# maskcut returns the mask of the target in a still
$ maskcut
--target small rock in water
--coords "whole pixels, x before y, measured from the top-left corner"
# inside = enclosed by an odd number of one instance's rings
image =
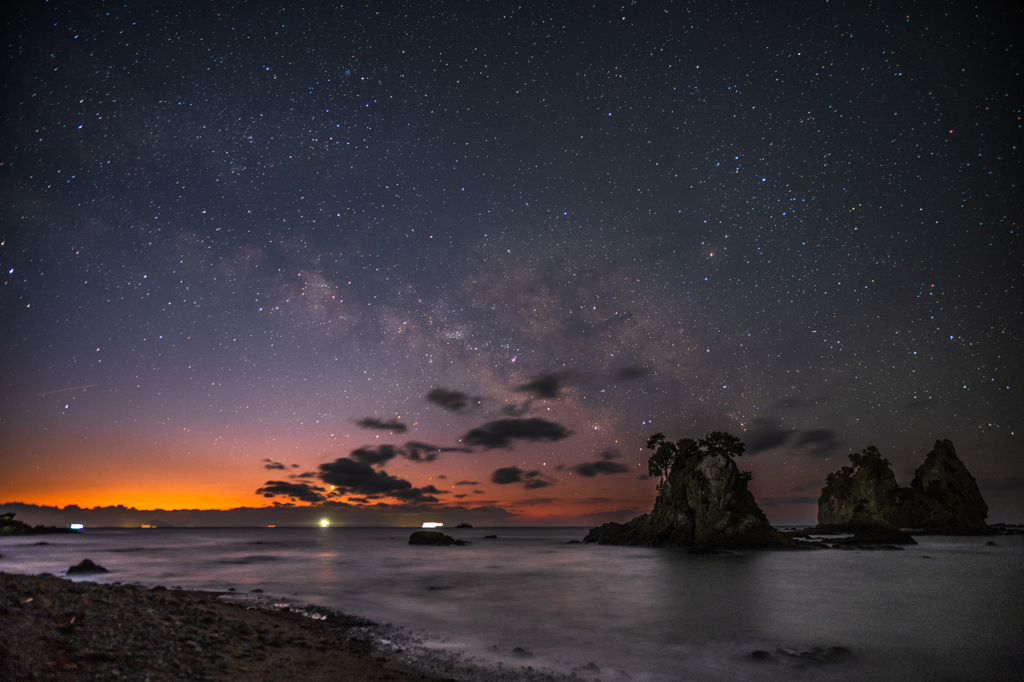
[[[986,547],[987,546],[995,547],[998,546],[994,541],[990,541],[986,543]]]
[[[261,588],[257,588],[250,591],[253,593],[263,593],[263,591]]]
[[[525,658],[526,657],[532,657],[533,655],[532,653],[520,647],[515,647],[511,653],[514,656]]]
[[[105,568],[93,562],[89,559],[85,559],[77,565],[70,567],[67,571],[67,575],[78,574],[101,573],[108,573],[109,571]]]
[[[768,661],[772,659],[770,652],[762,650],[755,650],[749,654],[749,658],[756,661]]]
[[[498,539],[498,536],[496,535],[488,535],[483,538],[484,539]]]

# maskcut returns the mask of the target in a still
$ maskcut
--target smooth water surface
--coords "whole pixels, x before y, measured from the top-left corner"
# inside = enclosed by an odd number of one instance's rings
[[[267,594],[320,604],[375,620],[420,630],[428,646],[464,652],[495,665],[545,668],[593,679],[672,680],[1018,680],[1024,675],[1024,537],[976,538],[919,538],[919,545],[896,551],[747,552],[730,555],[692,556],[682,551],[573,544],[586,530],[537,528],[445,529],[448,534],[473,542],[467,547],[408,546],[410,528],[260,529],[93,529],[80,534],[0,539],[0,571],[61,574],[86,557],[112,570],[92,580],[245,592],[260,588]],[[854,655],[831,664],[810,664],[774,652],[771,662],[752,661],[750,652],[837,646],[848,648]]]

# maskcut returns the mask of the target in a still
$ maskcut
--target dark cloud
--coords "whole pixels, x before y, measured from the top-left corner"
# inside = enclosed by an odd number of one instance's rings
[[[571,467],[571,471],[583,477],[590,478],[594,477],[600,474],[608,474],[606,475],[626,473],[629,471],[629,467],[614,461],[620,456],[618,452],[608,452],[601,453],[601,459],[594,462],[584,462]]]
[[[327,492],[323,488],[303,483],[294,483],[282,481],[267,481],[264,487],[259,488],[254,492],[268,498],[279,496],[287,497],[305,502],[315,503],[324,501],[326,497],[323,493]]]
[[[743,439],[746,445],[746,454],[750,455],[780,446],[785,443],[794,432],[794,429],[784,429],[777,418],[771,417],[760,417],[753,420],[750,427],[744,434]]]
[[[824,457],[829,455],[842,446],[843,440],[835,430],[821,428],[823,429],[811,429],[800,432],[795,444],[797,448],[807,445],[812,445],[810,455],[817,457]]]
[[[263,460],[265,461],[269,461],[270,463],[264,465],[264,468],[270,470],[285,470],[287,467],[283,463],[270,461],[271,460]]]
[[[307,471],[299,474],[290,474],[289,477],[296,479],[304,479],[319,478],[319,473],[311,471]]]
[[[1016,491],[1024,489],[1024,476],[1014,475],[1007,476],[978,478],[978,482],[979,488],[991,492],[1000,493],[1005,492]]]
[[[418,462],[430,462],[436,460],[438,454],[448,452],[472,452],[472,449],[463,447],[443,447],[416,441],[410,441],[405,444],[406,450],[400,454],[411,461]]]
[[[641,366],[626,366],[615,369],[613,376],[613,381],[622,381],[635,380],[641,378],[646,375],[651,371],[649,368]]]
[[[518,417],[528,413],[532,404],[532,399],[529,399],[520,405],[515,404],[515,403],[502,407],[501,412],[506,415],[512,417]]]
[[[376,471],[367,463],[347,458],[338,458],[333,462],[319,464],[319,477],[325,483],[333,485],[347,493],[370,495],[390,494],[413,489],[412,483],[389,475],[384,471]]]
[[[466,485],[473,486],[479,485],[479,482],[466,480],[462,480],[464,481],[460,481],[455,484],[457,486],[462,486]]]
[[[444,491],[440,491],[431,485],[418,488],[411,488],[407,490],[397,491],[391,494],[393,497],[407,501],[420,503],[435,502],[441,501],[433,495],[439,494],[443,494]]]
[[[455,494],[453,497],[457,499],[461,499],[466,497],[469,495],[467,494]]]
[[[397,420],[385,421],[371,417],[366,417],[357,421],[357,425],[363,428],[372,429],[376,429],[393,431],[401,433],[407,431],[407,425]]]
[[[530,393],[537,397],[544,399],[557,397],[560,392],[568,383],[571,377],[571,372],[557,372],[543,373],[532,378],[530,382],[516,387],[516,391],[521,392]]]
[[[510,448],[513,440],[544,441],[557,441],[569,437],[572,433],[562,425],[539,418],[514,419],[514,418],[493,421],[471,430],[464,435],[462,440],[470,446],[481,446],[487,449],[504,448]]]
[[[466,410],[469,407],[477,407],[481,402],[481,398],[477,397],[470,397],[466,394],[461,392],[438,387],[431,390],[426,396],[427,400],[444,408],[450,411],[459,412]]]
[[[350,455],[351,458],[361,463],[371,466],[377,466],[386,463],[400,454],[399,449],[394,446],[389,444],[374,447],[366,446],[353,450]]]
[[[541,471],[524,471],[518,467],[513,466],[498,469],[493,472],[491,479],[493,483],[501,485],[506,485],[514,483],[522,483],[526,489],[537,489],[551,486],[553,483],[547,480]]]
[[[491,481],[496,484],[505,485],[522,481],[522,470],[518,467],[514,467],[499,468],[492,473]]]

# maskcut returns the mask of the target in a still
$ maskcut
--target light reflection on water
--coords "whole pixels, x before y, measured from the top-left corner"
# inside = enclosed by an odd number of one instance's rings
[[[92,530],[79,534],[0,539],[0,571],[63,575],[67,568],[87,557],[113,571],[90,579],[245,592],[256,589],[434,633],[433,643],[508,664],[550,665],[565,671],[592,663],[587,676],[612,680],[626,672],[633,680],[785,680],[797,675],[806,680],[974,680],[1017,679],[1024,668],[1024,586],[1019,573],[1024,561],[1024,537],[998,537],[998,547],[986,547],[987,538],[920,538],[920,545],[900,551],[751,552],[727,556],[692,556],[679,551],[566,544],[584,534],[582,529],[445,529],[453,536],[473,542],[467,547],[425,547],[406,544],[412,529],[226,529]],[[805,649],[843,645],[855,654],[848,662],[797,670],[787,662],[755,663],[746,657],[752,650]],[[516,646],[535,655],[525,663],[508,657]]]

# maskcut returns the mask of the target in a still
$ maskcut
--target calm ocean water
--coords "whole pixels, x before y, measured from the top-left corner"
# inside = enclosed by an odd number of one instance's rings
[[[406,544],[412,528],[260,529],[104,529],[69,535],[0,538],[0,571],[63,575],[68,567],[88,557],[112,571],[93,580],[246,592],[258,588],[268,595],[314,603],[410,629],[429,648],[461,653],[506,670],[526,666],[600,680],[900,680],[1024,680],[1024,537],[966,538],[919,538],[920,544],[898,551],[749,552],[726,556],[692,556],[680,551],[568,544],[583,537],[585,528],[444,529],[447,534],[473,542],[465,547],[420,547]],[[854,655],[834,663],[809,665],[775,653],[769,662],[751,661],[750,652],[835,646],[847,647]]]

